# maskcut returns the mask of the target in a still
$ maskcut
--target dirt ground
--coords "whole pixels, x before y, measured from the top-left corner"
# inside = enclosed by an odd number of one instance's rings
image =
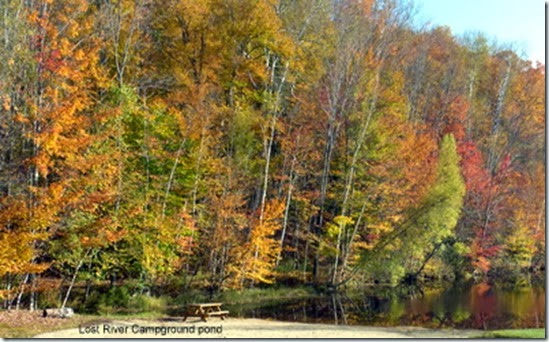
[[[92,320],[96,320],[96,317],[77,315],[70,319],[65,319],[49,317],[42,317],[42,310],[28,311],[30,310],[0,310],[0,338],[26,338],[40,333],[46,331],[51,331],[67,329],[84,323]]]
[[[322,324],[312,324],[252,319],[229,318],[224,321],[213,317],[207,322],[203,322],[197,319],[190,319],[184,323],[179,319],[173,318],[165,320],[154,321],[134,320],[97,323],[85,323],[74,329],[61,330],[40,334],[33,337],[38,338],[160,338],[282,338],[403,338],[468,338],[472,336],[479,336],[482,332],[477,330],[429,329],[414,327],[390,327],[341,326]]]

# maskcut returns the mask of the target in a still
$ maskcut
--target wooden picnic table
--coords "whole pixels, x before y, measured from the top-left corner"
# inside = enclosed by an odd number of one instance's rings
[[[225,310],[221,310],[222,303],[195,303],[187,305],[187,309],[183,321],[184,321],[189,317],[199,317],[206,322],[208,317],[215,316],[219,316],[223,320],[228,316],[229,312]]]

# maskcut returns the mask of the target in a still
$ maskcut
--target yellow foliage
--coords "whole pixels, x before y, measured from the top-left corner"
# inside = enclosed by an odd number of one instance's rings
[[[42,273],[48,266],[48,264],[37,264],[33,262],[35,254],[33,246],[35,241],[44,237],[43,235],[30,232],[4,232],[0,231],[0,277],[8,273],[14,274],[33,273]]]
[[[274,274],[273,270],[281,248],[278,240],[274,238],[275,233],[280,229],[281,225],[280,219],[283,214],[285,206],[284,201],[274,200],[266,204],[262,222],[257,217],[253,222],[248,242],[240,247],[235,249],[236,263],[230,267],[230,271],[234,274],[230,286],[235,287],[241,287],[245,281],[268,283],[272,283]]]

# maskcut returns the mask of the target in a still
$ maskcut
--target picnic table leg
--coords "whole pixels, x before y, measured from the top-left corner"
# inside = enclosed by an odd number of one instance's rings
[[[201,309],[200,311],[202,320],[205,322],[207,322],[206,316],[207,318],[208,314],[207,315],[208,310],[206,309]]]

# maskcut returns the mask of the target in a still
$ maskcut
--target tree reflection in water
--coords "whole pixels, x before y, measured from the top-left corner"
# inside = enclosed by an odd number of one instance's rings
[[[506,291],[485,283],[471,286],[458,286],[443,290],[423,290],[419,288],[404,288],[387,290],[369,289],[360,294],[336,293],[331,295],[274,303],[257,303],[245,306],[232,306],[229,310],[237,316],[246,317],[266,318],[289,321],[351,325],[373,325],[384,326],[407,325],[437,328],[446,327],[484,329],[523,328],[544,327],[545,317],[545,290],[541,288],[527,288],[518,290]]]

